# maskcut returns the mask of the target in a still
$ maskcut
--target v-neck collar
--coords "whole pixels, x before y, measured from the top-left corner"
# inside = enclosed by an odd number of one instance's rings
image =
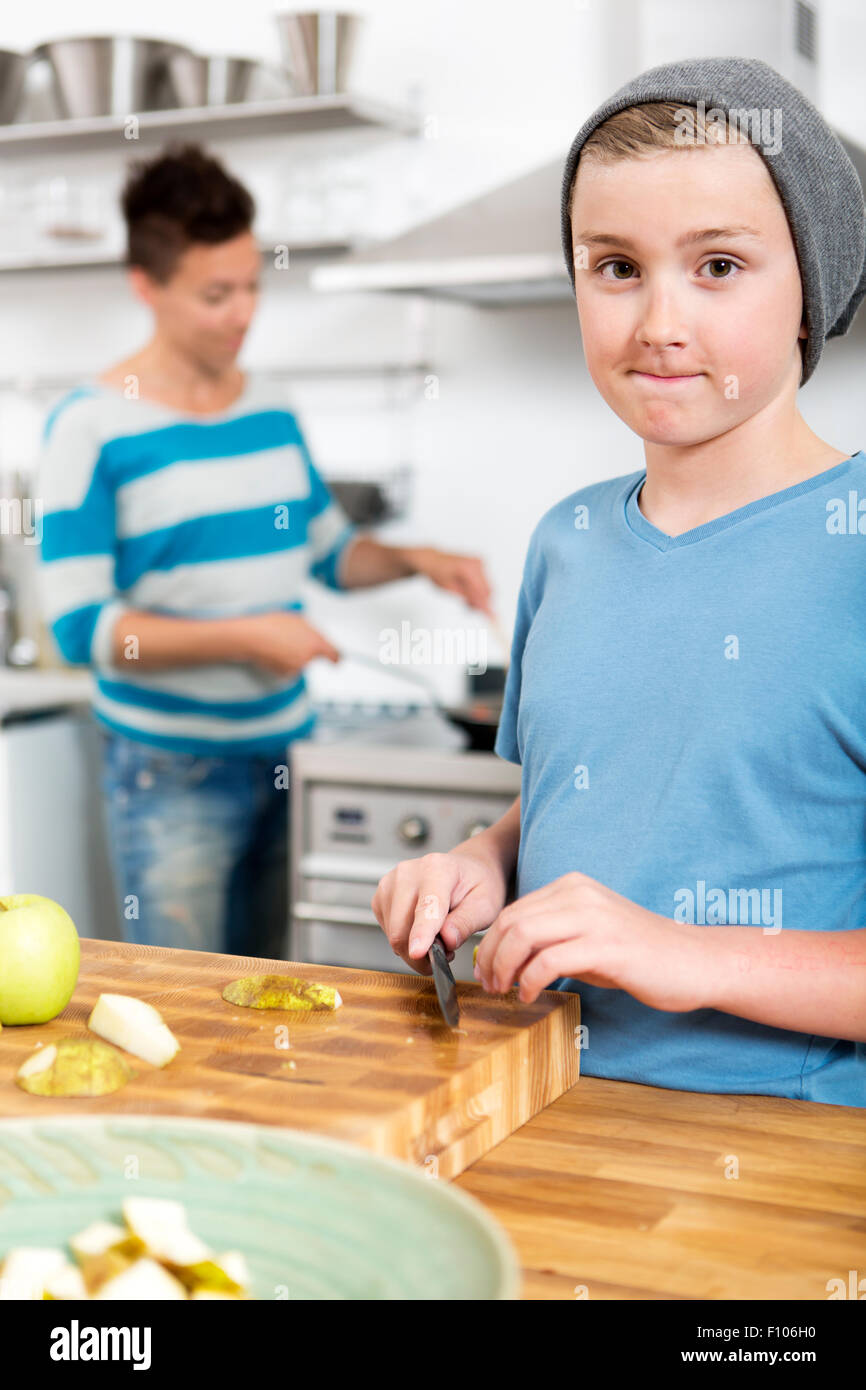
[[[812,490],[848,473],[857,462],[866,461],[866,456],[861,450],[836,465],[799,483],[749,503],[735,510],[675,536],[668,535],[652,524],[641,511],[638,504],[638,496],[647,476],[646,470],[640,474],[630,489],[625,499],[624,512],[627,525],[632,532],[662,552],[693,544],[730,528],[759,513]]]

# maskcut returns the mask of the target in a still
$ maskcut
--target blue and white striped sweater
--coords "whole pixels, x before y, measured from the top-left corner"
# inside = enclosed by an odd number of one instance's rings
[[[105,724],[141,741],[184,752],[273,752],[311,731],[314,720],[303,675],[292,682],[249,664],[232,662],[138,671],[134,659],[114,664],[110,642],[117,616],[128,607],[181,617],[216,618],[280,609],[302,610],[298,589],[309,575],[340,590],[340,560],[356,532],[316,470],[295,415],[268,386],[248,376],[244,394],[227,410],[204,417],[183,414],[149,401],[131,399],[97,382],[66,393],[47,418],[36,493],[43,509],[40,575],[44,609],[62,656],[72,664],[92,664],[96,679],[95,715]]]

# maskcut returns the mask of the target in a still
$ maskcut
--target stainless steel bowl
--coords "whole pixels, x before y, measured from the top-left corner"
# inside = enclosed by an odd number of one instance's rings
[[[51,65],[45,58],[38,59],[31,53],[19,106],[19,119],[26,123],[37,123],[41,121],[55,121],[63,118],[56,91],[56,83]]]
[[[297,95],[330,94],[345,92],[362,16],[334,11],[316,12],[286,12],[275,15],[284,63],[290,74]]]
[[[0,125],[12,122],[17,114],[29,61],[29,55],[0,48]]]
[[[47,60],[53,72],[57,103],[62,116],[73,119],[109,115],[122,115],[180,105],[204,104],[193,76],[195,65],[181,60],[197,57],[183,46],[159,39],[124,36],[96,36],[63,38],[45,42],[33,50],[33,58]]]
[[[285,98],[292,95],[292,85],[286,69],[249,58],[215,55],[208,58],[207,99],[209,105],[225,105],[245,102]]]
[[[161,105],[174,108],[200,107],[206,105],[208,100],[208,80],[209,62],[208,58],[178,44],[164,44],[162,57],[163,79],[158,89],[158,99]]]

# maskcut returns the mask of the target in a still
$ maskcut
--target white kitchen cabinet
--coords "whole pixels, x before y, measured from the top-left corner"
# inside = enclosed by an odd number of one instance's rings
[[[70,914],[82,938],[122,939],[106,842],[99,779],[99,754],[97,728],[86,706],[8,716],[0,724],[0,890],[3,894],[32,892],[55,900]]]

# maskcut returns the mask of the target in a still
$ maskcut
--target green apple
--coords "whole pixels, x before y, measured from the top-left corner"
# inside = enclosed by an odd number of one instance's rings
[[[16,1025],[45,1023],[58,1015],[68,1005],[77,981],[80,962],[80,944],[76,927],[67,912],[53,900],[34,894],[14,894],[0,897],[0,1023]]]

